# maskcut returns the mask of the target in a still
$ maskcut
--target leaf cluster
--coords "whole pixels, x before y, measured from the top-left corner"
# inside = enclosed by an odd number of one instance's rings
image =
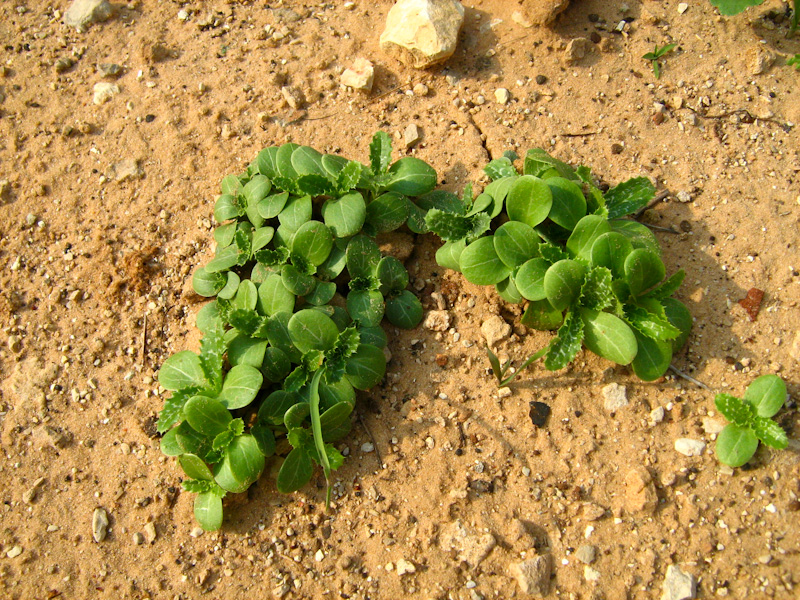
[[[216,250],[213,259],[193,273],[193,288],[198,294],[212,299],[197,315],[197,326],[204,334],[199,355],[185,350],[166,359],[159,372],[159,383],[173,394],[165,402],[158,421],[164,453],[178,457],[187,477],[183,487],[197,494],[195,516],[205,529],[218,529],[222,522],[222,497],[228,492],[241,493],[257,480],[271,455],[285,456],[277,475],[277,488],[284,493],[300,489],[311,479],[315,462],[321,466],[327,480],[344,459],[332,444],[348,433],[357,391],[377,386],[386,372],[386,337],[380,325],[384,317],[396,327],[413,328],[423,319],[421,301],[408,289],[409,275],[399,259],[382,255],[375,237],[405,225],[413,232],[427,232],[424,216],[435,200],[436,172],[414,156],[391,161],[391,140],[385,132],[377,132],[370,145],[369,166],[292,143],[264,149],[242,174],[224,177],[214,210]]]
[[[426,220],[430,229],[445,241],[435,256],[439,265],[462,272],[467,280],[478,285],[494,285],[500,296],[510,303],[528,303],[521,323],[540,330],[557,330],[557,335],[544,354],[546,368],[553,370],[564,368],[584,345],[597,354],[619,364],[631,364],[636,375],[645,380],[655,380],[666,372],[673,353],[685,343],[692,322],[686,306],[671,297],[685,277],[682,270],[667,279],[658,241],[647,227],[625,217],[640,210],[652,200],[655,190],[648,178],[634,178],[603,192],[596,186],[588,167],[573,168],[537,148],[526,153],[522,174],[516,170],[512,158],[506,156],[489,162],[484,171],[493,181],[475,199],[469,186],[461,199],[451,194],[429,210]],[[508,383],[499,364],[495,370],[501,386]]]
[[[778,449],[786,448],[788,441],[785,431],[771,419],[783,406],[787,397],[786,385],[778,375],[765,375],[755,379],[748,387],[743,399],[724,393],[716,394],[715,403],[718,410],[729,422],[719,434],[716,444],[716,453],[721,462],[732,467],[742,466],[750,460],[757,449],[759,440],[771,447]]]

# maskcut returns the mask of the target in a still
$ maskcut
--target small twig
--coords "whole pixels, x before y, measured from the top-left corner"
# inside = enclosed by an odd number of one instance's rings
[[[655,225],[647,224],[645,224],[645,226],[651,229],[658,231],[674,234],[680,234],[680,232],[676,230],[671,227],[663,227]]]
[[[373,445],[373,447],[379,462],[380,468],[383,468],[383,463],[382,459],[376,440],[371,431],[367,425],[361,413],[358,413],[358,420],[369,436]]]
[[[596,135],[600,132],[592,131],[591,132],[575,133],[560,133],[559,135],[562,137],[588,137],[594,135]]]
[[[141,353],[142,353],[141,360],[141,366],[143,370],[145,367],[147,338],[146,340],[147,332],[147,314],[144,315],[143,329],[142,340],[141,344],[142,348]]]
[[[681,371],[677,368],[674,365],[670,364],[669,369],[675,373],[682,378],[708,391],[712,390],[705,384]]]
[[[643,213],[656,205],[661,202],[671,194],[668,190],[662,190],[648,204],[632,215],[634,219],[638,220]]]

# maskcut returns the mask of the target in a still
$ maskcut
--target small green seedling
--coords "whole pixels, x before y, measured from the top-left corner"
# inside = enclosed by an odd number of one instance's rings
[[[759,440],[773,448],[782,449],[787,446],[787,437],[785,431],[771,419],[783,406],[787,397],[786,387],[782,379],[775,375],[764,375],[754,380],[747,389],[743,399],[724,393],[716,394],[715,405],[729,422],[718,436],[716,446],[716,453],[721,462],[732,467],[742,466],[750,460],[756,451]]]
[[[501,365],[499,359],[493,351],[486,345],[486,351],[491,365],[492,371],[498,382],[498,388],[507,387],[516,377],[520,373],[531,364],[543,356],[549,348],[546,347],[525,360],[516,370],[507,377],[506,374],[512,366],[510,359]]]
[[[660,78],[660,68],[659,59],[671,51],[677,46],[674,42],[661,47],[655,45],[654,51],[646,53],[641,57],[645,60],[651,61],[654,74],[656,78]]]
[[[792,58],[788,59],[786,64],[789,66],[793,66],[798,70],[800,70],[800,54],[795,54]]]

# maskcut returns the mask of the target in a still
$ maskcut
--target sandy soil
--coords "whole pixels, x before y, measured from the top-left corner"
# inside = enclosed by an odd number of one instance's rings
[[[136,2],[116,5],[115,17],[80,34],[60,21],[68,2],[18,1],[0,3],[0,176],[4,184],[0,224],[0,423],[2,427],[0,589],[2,598],[455,598],[459,599],[524,597],[508,568],[526,556],[548,555],[553,565],[550,596],[570,598],[659,598],[668,566],[675,564],[698,580],[698,596],[795,598],[800,580],[800,418],[794,399],[777,417],[793,442],[782,453],[762,448],[746,469],[722,469],[713,453],[714,393],[671,375],[650,385],[586,352],[562,373],[532,367],[503,396],[488,373],[480,325],[496,314],[514,326],[514,334],[497,346],[500,354],[519,360],[547,344],[550,334],[523,331],[516,308],[434,264],[435,238],[420,236],[407,267],[428,292],[439,291],[453,322],[448,332],[388,330],[393,357],[384,385],[361,397],[354,431],[343,443],[351,455],[337,475],[335,508],[326,514],[320,485],[283,497],[267,475],[245,496],[228,498],[222,532],[196,536],[191,494],[181,492],[179,466],[161,455],[154,422],[163,400],[154,376],[168,354],[198,345],[193,316],[202,305],[190,291],[190,275],[213,251],[213,202],[223,175],[241,171],[263,146],[295,141],[366,162],[370,137],[378,128],[396,134],[416,122],[424,138],[410,153],[432,163],[452,191],[480,178],[482,165],[505,150],[543,147],[564,161],[585,164],[611,184],[639,175],[651,176],[669,195],[644,216],[647,222],[679,233],[658,232],[669,273],[683,267],[689,274],[679,294],[697,321],[689,343],[674,365],[711,388],[739,395],[757,374],[780,373],[798,398],[800,255],[799,73],[784,62],[800,49],[800,37],[785,39],[786,22],[768,13],[784,6],[775,0],[736,18],[720,19],[706,2],[694,2],[681,15],[676,1],[576,1],[551,29],[526,29],[511,19],[517,2],[470,1],[457,55],[438,69],[416,72],[381,54],[377,38],[391,3],[357,1],[350,11],[338,2]],[[339,74],[359,55],[376,63],[376,83],[369,96],[339,87]],[[597,39],[586,58],[567,65],[564,52],[571,38]],[[675,41],[657,80],[641,54]],[[100,506],[111,516],[108,538],[98,544],[92,538],[92,514]],[[766,292],[755,322],[737,303],[753,286]],[[610,383],[625,387],[629,404],[609,414],[603,399]],[[673,442],[685,436],[709,443],[702,457],[676,453]],[[527,415],[532,400],[548,403],[553,413],[541,429]],[[120,92],[102,106],[93,104],[93,85],[115,82]],[[286,84],[302,91],[307,101],[300,111],[287,106],[279,89]],[[123,67],[116,80],[97,72],[103,62]],[[508,105],[494,103],[500,87],[512,92]],[[429,86],[427,96],[411,94],[415,82]],[[756,75],[760,56],[776,63]],[[661,406],[666,418],[655,424],[650,412]],[[624,33],[611,32],[626,17]]]

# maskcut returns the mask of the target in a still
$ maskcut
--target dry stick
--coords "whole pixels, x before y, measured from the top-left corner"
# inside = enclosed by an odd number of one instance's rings
[[[142,340],[141,344],[142,348],[141,367],[143,370],[145,366],[146,354],[146,347],[147,325],[147,314],[144,315],[143,329]]]
[[[383,463],[382,459],[376,440],[371,431],[367,425],[361,413],[358,413],[358,420],[369,436],[372,442],[372,444],[378,460],[380,468],[383,468]]]
[[[634,219],[638,220],[641,215],[647,210],[658,204],[671,194],[668,190],[661,190],[649,203],[634,214],[633,217]]]
[[[681,371],[677,368],[674,365],[670,364],[669,369],[671,370],[679,376],[684,379],[695,384],[700,387],[708,391],[712,390],[705,384]]]

